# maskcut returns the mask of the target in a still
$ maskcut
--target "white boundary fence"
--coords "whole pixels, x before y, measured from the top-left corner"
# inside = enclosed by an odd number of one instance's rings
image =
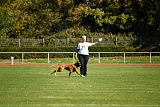
[[[94,54],[92,53],[97,54],[98,54],[98,62],[96,63],[101,63],[100,57],[102,56],[100,55],[105,53],[106,54],[123,54],[123,59],[124,57],[123,62],[125,65],[126,61],[126,54],[149,54],[150,60],[149,58],[150,65],[152,62],[152,54],[160,54],[160,52],[90,52],[90,53]],[[73,64],[75,61],[75,53],[77,52],[0,52],[0,54],[4,53],[5,54],[10,54],[8,53],[13,54],[15,53],[22,54],[22,62],[21,62],[23,65],[24,61],[24,54],[29,54],[33,53],[36,54],[37,53],[48,54],[48,65],[50,62],[50,54],[53,53],[58,53],[56,54],[61,53],[67,54],[66,53],[70,54],[68,53],[73,54]]]

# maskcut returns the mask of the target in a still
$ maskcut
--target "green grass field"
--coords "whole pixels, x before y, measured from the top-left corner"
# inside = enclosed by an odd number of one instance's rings
[[[53,70],[52,65],[0,65],[0,107],[64,107],[68,106],[69,107],[73,106],[78,107],[82,107],[86,106],[93,107],[102,107],[100,106],[107,107],[160,107],[160,65],[88,65],[88,77],[83,78],[74,73],[71,76],[71,78],[68,78],[68,72],[66,71],[59,73],[55,76],[50,74]]]

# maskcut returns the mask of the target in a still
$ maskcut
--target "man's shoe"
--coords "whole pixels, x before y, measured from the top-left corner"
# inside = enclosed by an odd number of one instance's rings
[[[83,75],[81,75],[81,77],[86,77]]]

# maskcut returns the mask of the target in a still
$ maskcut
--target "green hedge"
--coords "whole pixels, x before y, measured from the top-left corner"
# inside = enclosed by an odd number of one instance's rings
[[[76,47],[51,47],[53,48],[49,47],[21,47],[19,48],[15,47],[3,48],[5,47],[0,47],[0,52],[76,52]],[[89,50],[91,52],[133,52],[137,50],[135,48],[127,47],[128,48],[124,47],[100,47],[92,46],[94,47],[90,47]],[[24,54],[25,58],[47,58],[47,55],[49,54]],[[8,59],[9,58],[12,56],[14,56],[16,58],[20,58],[23,56],[20,54],[0,54],[0,58]],[[61,58],[66,57],[73,57],[73,55],[71,54],[50,54],[51,59],[52,58],[59,57]],[[115,56],[115,54],[101,54],[101,56]],[[90,54],[90,56],[95,56],[95,57],[99,55],[97,54]],[[119,55],[121,54],[116,54]]]

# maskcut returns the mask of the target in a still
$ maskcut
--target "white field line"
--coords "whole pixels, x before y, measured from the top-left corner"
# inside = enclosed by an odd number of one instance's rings
[[[59,106],[63,107],[68,106],[68,107],[75,106],[75,107],[80,106],[84,107],[85,106],[89,106],[93,107],[96,106],[101,107],[99,106],[110,107],[160,107],[160,105],[154,104],[156,105],[152,104],[151,105],[147,105],[143,104],[145,105],[137,104],[48,104],[44,105],[40,104],[26,104],[14,105],[9,104],[5,105],[0,105],[0,107],[45,107],[43,106],[54,107]]]
[[[112,107],[120,107],[118,106],[123,107],[134,107],[132,106],[137,107],[160,107],[160,105],[134,105],[130,104],[126,105],[121,104],[123,105],[119,104],[47,104],[50,106],[92,106],[90,107],[96,106],[101,107],[99,106]]]
[[[94,93],[92,92],[97,93],[134,93],[132,92],[139,93],[154,93],[159,94],[160,92],[156,91],[158,92],[152,91],[127,91],[123,92],[119,91],[102,91],[104,92],[100,91],[96,91],[98,92],[92,91],[88,92],[90,91],[78,91],[74,92],[70,91],[62,91],[64,92],[60,91],[59,92],[60,93],[70,93],[68,92],[77,93]],[[15,93],[15,91],[0,91],[0,93]],[[28,92],[36,93],[45,92],[43,91],[30,91]],[[48,91],[47,90],[47,92],[48,92]],[[58,92],[57,92],[57,93],[58,93]]]
[[[141,91],[137,90],[131,91],[124,91],[126,92],[120,91],[104,91],[106,90],[100,91],[84,91],[86,90],[82,91],[74,91],[72,90],[68,91],[70,90],[66,91],[68,90],[60,91],[60,90],[55,92],[60,93],[71,93],[69,92],[76,93],[134,93],[132,92],[137,93],[155,93],[159,94],[160,92],[160,91]],[[24,90],[24,92],[38,93],[44,92],[48,92],[48,90],[36,91],[32,91]],[[19,92],[19,90],[15,91],[11,90],[12,91],[7,91],[3,90],[5,91],[0,91],[0,93],[12,93]]]
[[[99,90],[110,90],[108,89],[113,90],[151,90],[160,91],[159,89],[151,88],[99,88]],[[0,89],[9,90],[27,90],[27,88],[0,88]],[[36,89],[43,90],[54,90],[57,88],[38,88]],[[63,88],[62,90],[67,90],[72,88]],[[84,90],[87,89],[88,91],[88,88],[83,88]],[[62,89],[58,89],[60,90]],[[93,87],[94,87],[94,86],[93,85]]]
[[[97,91],[93,90],[88,90],[88,88],[81,90],[77,90],[75,91],[71,89],[61,89],[57,90],[56,88],[37,88],[37,90],[35,89],[30,91],[29,89],[25,88],[3,88],[5,89],[1,89],[0,92],[1,93],[9,93],[22,91],[27,92],[35,92],[40,93],[38,92],[52,91],[56,90],[56,92],[61,92],[66,93],[70,92],[75,93],[73,92],[79,93],[83,92],[84,94],[84,92],[91,93],[122,93],[124,91],[129,93],[133,92],[140,93],[160,93],[160,90],[159,89],[147,88],[102,88],[95,90]]]

